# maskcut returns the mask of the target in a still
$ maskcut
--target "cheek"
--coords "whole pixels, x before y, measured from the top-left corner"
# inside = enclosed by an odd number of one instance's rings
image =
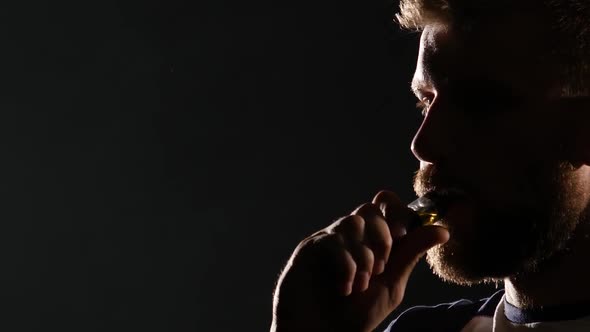
[[[569,210],[587,213],[589,212],[590,188],[590,167],[586,166],[583,166],[578,169],[570,172],[565,171],[559,181],[559,190],[563,194],[559,195],[562,197],[564,207]]]
[[[462,149],[458,151],[464,158],[466,175],[473,180],[474,185],[479,187],[480,198],[485,205],[505,205],[514,206],[525,195],[536,195],[534,191],[543,180],[543,169],[556,164],[559,159],[559,140],[551,127],[556,125],[545,119],[530,116],[530,112],[497,115],[486,120],[471,121],[473,125],[464,127],[464,136],[461,142]]]
[[[562,124],[553,117],[547,112],[531,108],[504,112],[475,118],[466,123],[471,124],[466,127],[466,138],[469,137],[473,138],[474,142],[479,143],[487,149],[491,151],[497,150],[502,151],[510,155],[546,155],[556,152],[556,148],[561,140],[561,136]]]
[[[481,199],[487,204],[494,205],[511,205],[520,199],[521,195],[530,194],[531,189],[529,183],[535,177],[534,170],[539,164],[542,159],[542,150],[536,150],[526,137],[522,137],[513,131],[504,130],[502,135],[489,135],[480,139],[473,148],[472,158],[469,162],[471,170],[476,174],[475,179],[479,182]]]

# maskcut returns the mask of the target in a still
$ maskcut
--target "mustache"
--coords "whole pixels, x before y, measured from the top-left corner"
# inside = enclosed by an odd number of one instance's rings
[[[446,191],[450,189],[458,189],[466,193],[473,193],[474,188],[471,184],[464,180],[451,174],[447,171],[442,170],[439,166],[429,165],[418,170],[414,177],[414,185],[413,185],[415,193],[420,197],[430,192],[437,191],[437,192]]]

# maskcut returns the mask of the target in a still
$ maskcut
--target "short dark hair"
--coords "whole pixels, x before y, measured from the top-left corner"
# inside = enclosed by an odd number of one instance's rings
[[[400,13],[396,14],[396,20],[400,26],[407,29],[422,30],[425,26],[438,24],[447,25],[454,23],[457,13],[468,13],[467,6],[471,9],[478,6],[482,9],[490,8],[512,10],[516,4],[522,9],[527,5],[529,10],[544,10],[550,20],[549,25],[556,38],[555,46],[551,51],[556,57],[560,72],[563,78],[562,91],[562,97],[590,97],[590,0],[537,0],[533,1],[511,0],[400,0]]]

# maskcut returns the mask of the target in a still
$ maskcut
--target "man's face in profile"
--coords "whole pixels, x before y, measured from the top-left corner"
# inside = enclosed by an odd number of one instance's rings
[[[452,237],[448,243],[430,250],[427,257],[435,272],[445,279],[463,284],[485,281],[497,281],[509,276],[522,275],[544,268],[563,253],[580,220],[586,220],[590,184],[587,167],[573,164],[568,158],[565,145],[570,119],[562,104],[555,66],[548,57],[541,55],[549,41],[545,39],[542,19],[508,17],[465,31],[457,31],[445,26],[428,25],[422,34],[418,63],[413,82],[416,95],[426,106],[424,120],[413,141],[412,150],[421,163],[415,182],[416,193],[421,195],[431,190],[457,188],[465,192],[464,197],[457,198],[442,223],[449,228]]]

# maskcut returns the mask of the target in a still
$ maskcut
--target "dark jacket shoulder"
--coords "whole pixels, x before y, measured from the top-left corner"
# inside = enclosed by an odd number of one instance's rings
[[[492,317],[496,307],[504,294],[504,290],[500,290],[491,296],[477,301],[472,301],[464,299],[450,303],[446,303],[433,306],[418,306],[407,309],[391,322],[385,332],[403,332],[410,331],[415,332],[430,331],[459,332],[474,316],[487,316]]]

